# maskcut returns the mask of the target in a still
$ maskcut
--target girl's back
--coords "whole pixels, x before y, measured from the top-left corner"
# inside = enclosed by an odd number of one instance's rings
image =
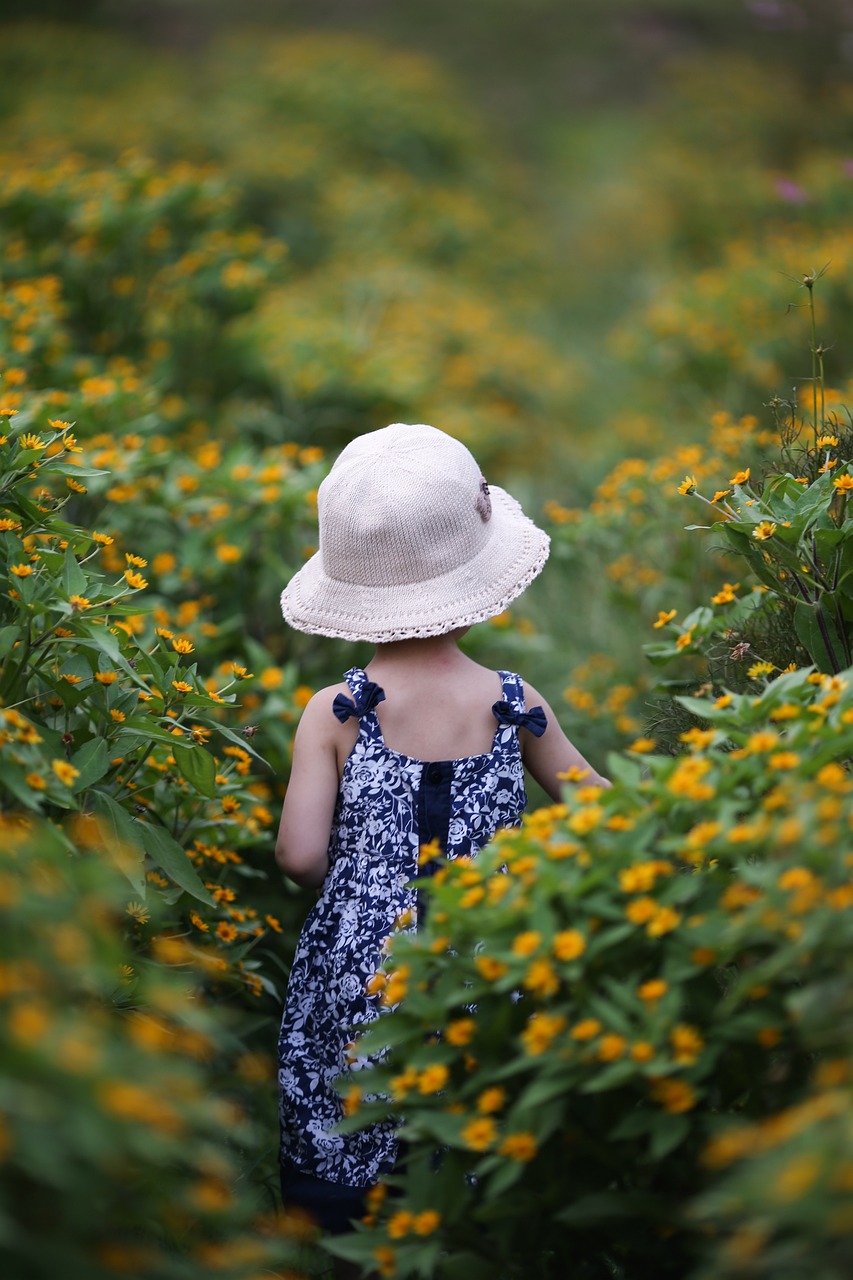
[[[452,760],[486,753],[491,750],[496,727],[492,706],[502,698],[500,676],[447,645],[445,637],[442,643],[416,642],[411,646],[392,646],[403,651],[385,654],[381,650],[366,669],[368,676],[383,688],[386,700],[376,707],[385,744],[392,750],[423,761]]]

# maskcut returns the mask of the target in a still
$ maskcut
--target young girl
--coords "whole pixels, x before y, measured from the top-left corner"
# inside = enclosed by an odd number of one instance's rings
[[[543,698],[515,673],[489,671],[459,651],[458,640],[471,625],[501,613],[543,569],[550,541],[502,489],[487,485],[472,455],[461,443],[430,426],[397,424],[358,438],[344,449],[318,492],[320,548],[282,592],[283,617],[298,630],[377,645],[367,668],[346,671],[345,682],[320,691],[308,703],[298,729],[276,848],[277,865],[294,881],[321,891],[302,931],[290,977],[279,1043],[283,1199],[310,1211],[327,1230],[342,1230],[361,1213],[364,1192],[395,1164],[396,1146],[392,1127],[379,1125],[349,1136],[335,1132],[342,1113],[335,1082],[348,1068],[347,1050],[355,1029],[379,1016],[378,998],[368,993],[369,978],[381,967],[384,944],[402,911],[415,911],[419,846],[436,839],[448,858],[474,855],[500,827],[519,824],[525,805],[524,766],[555,801],[561,796],[560,774],[574,766],[586,771],[588,782],[608,785],[569,742]]]

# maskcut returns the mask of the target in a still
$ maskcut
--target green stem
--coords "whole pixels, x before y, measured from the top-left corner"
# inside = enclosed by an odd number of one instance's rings
[[[818,429],[818,361],[816,327],[816,315],[815,311],[813,287],[813,283],[808,287],[809,305],[811,322],[812,338],[811,344],[812,360],[813,408],[813,425],[815,436],[815,447],[817,447]]]

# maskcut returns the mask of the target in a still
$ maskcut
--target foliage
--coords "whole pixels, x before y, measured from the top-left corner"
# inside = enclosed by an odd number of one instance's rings
[[[365,1078],[356,1068],[343,1088],[355,1124],[389,1111],[402,1123],[404,1166],[352,1240],[334,1246],[341,1255],[372,1262],[384,1274],[526,1274],[561,1275],[568,1248],[578,1276],[685,1276],[705,1258],[711,1275],[735,1275],[751,1238],[806,1270],[819,1257],[839,1279],[852,1261],[841,1147],[829,1144],[821,1117],[849,1118],[849,963],[852,891],[846,849],[853,785],[839,761],[853,750],[853,688],[849,676],[821,676],[806,668],[760,681],[757,692],[682,700],[709,727],[688,732],[682,756],[611,757],[612,790],[574,785],[563,804],[530,815],[521,830],[504,832],[476,861],[449,862],[428,884],[429,910],[415,932],[402,920],[385,970],[372,984],[388,1014],[359,1043],[359,1052],[381,1058]],[[734,1186],[763,1187],[759,1205],[730,1197],[729,1166]],[[710,1236],[694,1215],[698,1193]]]
[[[244,1178],[245,1153],[264,1141],[257,1116],[246,1108],[250,1093],[267,1074],[267,1061],[245,1047],[237,1023],[198,995],[219,969],[213,949],[203,951],[175,932],[163,900],[128,906],[127,874],[137,861],[131,844],[118,849],[124,872],[108,858],[101,828],[80,816],[72,826],[74,845],[51,823],[3,811],[0,848],[0,1000],[3,1010],[0,1044],[0,1258],[5,1274],[27,1280],[46,1280],[60,1272],[73,1280],[106,1280],[114,1275],[159,1280],[200,1280],[211,1273],[238,1280],[264,1274],[296,1279],[292,1264],[312,1233],[298,1218],[276,1218],[273,1200]],[[149,912],[154,939],[145,938]]]
[[[126,372],[157,385],[169,422],[203,421],[216,435],[336,446],[388,420],[442,419],[484,458],[527,459],[522,439],[549,447],[549,424],[577,383],[577,372],[544,338],[536,287],[545,269],[508,164],[498,159],[449,84],[429,62],[347,37],[230,37],[215,44],[191,69],[151,62],[126,41],[61,29],[20,27],[8,31],[0,56],[5,66],[30,69],[25,88],[6,108],[0,227],[11,245],[2,271],[7,282],[58,276],[58,297],[76,341],[74,356],[93,360],[96,375],[111,352],[139,366]]]

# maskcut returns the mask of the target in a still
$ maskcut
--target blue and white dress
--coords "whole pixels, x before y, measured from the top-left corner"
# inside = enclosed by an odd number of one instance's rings
[[[518,731],[523,726],[540,736],[547,724],[541,707],[526,712],[521,677],[500,671],[502,698],[491,708],[498,724],[489,753],[430,764],[396,752],[385,745],[375,707],[386,695],[358,667],[344,673],[353,699],[337,694],[333,710],[342,722],[352,715],[359,717],[359,737],[344,767],[330,836],[330,868],[319,897],[302,930],[291,971],[279,1041],[279,1079],[283,1186],[302,1176],[347,1189],[365,1189],[393,1167],[397,1148],[392,1126],[379,1124],[357,1133],[341,1135],[334,1130],[342,1115],[341,1099],[333,1084],[347,1069],[346,1052],[355,1030],[380,1016],[379,998],[367,994],[366,983],[382,965],[383,947],[400,913],[417,910],[416,880],[420,846],[436,838],[450,859],[473,855],[490,840],[498,828],[518,825],[527,800]]]

